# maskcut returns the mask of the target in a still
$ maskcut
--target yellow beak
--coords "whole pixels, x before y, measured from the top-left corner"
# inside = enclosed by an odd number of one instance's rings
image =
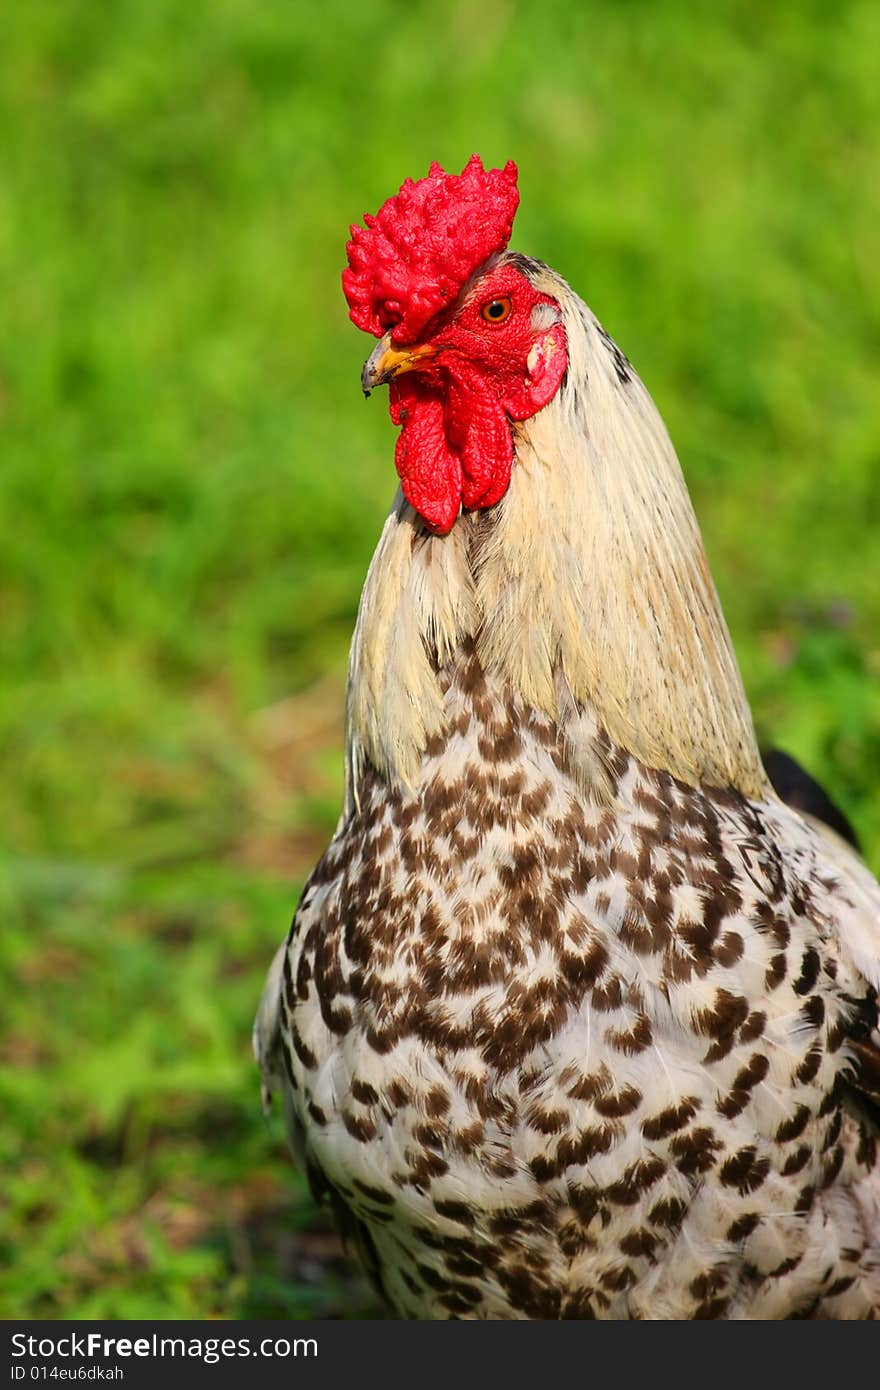
[[[368,396],[373,388],[389,381],[396,376],[415,369],[423,362],[436,354],[437,349],[429,344],[417,344],[401,348],[395,347],[392,343],[390,330],[379,341],[364,366],[361,379],[363,391]]]

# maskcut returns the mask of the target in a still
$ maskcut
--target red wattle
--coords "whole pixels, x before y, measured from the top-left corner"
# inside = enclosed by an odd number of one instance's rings
[[[484,376],[476,371],[464,372],[462,364],[457,364],[458,370],[450,382],[446,397],[444,422],[447,435],[460,456],[462,477],[461,495],[464,506],[470,509],[494,505],[504,494],[509,484],[513,458],[513,443],[509,421],[500,401],[487,386]]]
[[[390,412],[394,422],[402,426],[395,450],[395,463],[406,499],[435,532],[444,533],[451,529],[459,513],[462,497],[462,477],[460,460],[448,445],[444,424],[444,402],[440,395],[412,377],[404,377],[390,384]]]
[[[395,463],[406,498],[434,531],[444,533],[451,529],[461,508],[490,507],[500,500],[509,485],[513,456],[513,443],[509,422],[503,408],[477,372],[463,372],[450,379],[445,392],[429,386],[414,375],[405,375],[390,384],[390,410],[393,421],[402,426],[395,450]]]

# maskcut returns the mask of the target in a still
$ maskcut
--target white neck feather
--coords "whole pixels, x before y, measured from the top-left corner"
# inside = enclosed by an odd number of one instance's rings
[[[356,797],[359,773],[365,758],[392,781],[417,785],[426,738],[444,728],[443,700],[437,673],[466,637],[474,637],[483,667],[506,682],[524,701],[552,714],[564,727],[574,772],[588,783],[595,760],[577,748],[579,714],[588,710],[613,741],[652,767],[663,769],[690,784],[732,785],[751,797],[768,791],[742,683],[681,470],[662,420],[642,383],[570,288],[548,268],[529,265],[530,279],[562,305],[569,355],[568,375],[553,401],[533,418],[515,426],[516,459],[508,494],[491,512],[462,516],[445,538],[424,533],[417,516],[398,494],[375,553],[363,592],[350,660],[347,723],[349,797]]]

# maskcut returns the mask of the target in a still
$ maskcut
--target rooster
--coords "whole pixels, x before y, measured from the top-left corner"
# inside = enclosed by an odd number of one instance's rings
[[[880,887],[845,840],[776,796],[758,751],[748,704],[679,464],[656,408],[626,357],[574,291],[548,266],[507,249],[518,199],[515,166],[486,171],[476,155],[458,176],[434,166],[352,231],[343,283],[354,324],[379,338],[362,372],[365,392],[388,382],[400,486],[366,578],[351,650],[347,695],[345,807],[333,840],[308,880],[290,932],[271,969],[254,1032],[266,1093],[281,1092],[292,1144],[318,1195],[328,1198],[384,1297],[399,1316],[423,1318],[868,1318],[880,1312],[880,1182],[874,1134],[880,1113],[877,991],[880,986]]]

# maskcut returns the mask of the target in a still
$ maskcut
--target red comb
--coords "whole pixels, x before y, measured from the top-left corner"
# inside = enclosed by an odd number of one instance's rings
[[[489,256],[507,247],[519,198],[516,165],[510,160],[503,169],[485,170],[479,155],[473,155],[460,175],[448,174],[435,162],[426,177],[418,181],[405,180],[398,194],[387,200],[375,216],[365,215],[366,228],[352,225],[347,251],[349,266],[341,276],[351,318],[358,327],[380,338],[389,328],[396,343],[413,342],[430,319],[455,298],[466,280]]]

